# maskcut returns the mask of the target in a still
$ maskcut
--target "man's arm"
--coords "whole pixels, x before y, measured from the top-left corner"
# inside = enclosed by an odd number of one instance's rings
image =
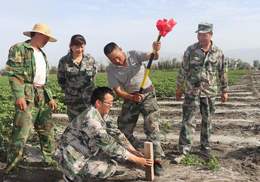
[[[138,93],[132,94],[131,94],[127,92],[119,86],[113,88],[116,94],[120,97],[124,99],[132,101],[137,103],[141,102],[144,98],[144,95]]]
[[[143,156],[141,152],[137,151],[132,145],[123,133],[119,130],[117,125],[114,124],[112,120],[109,120],[106,122],[107,126],[107,130],[108,134],[109,134],[113,137],[114,137],[116,141],[130,152],[136,154],[134,155]]]
[[[153,160],[140,157],[130,152],[116,141],[115,138],[108,134],[106,126],[102,126],[100,122],[96,120],[98,119],[96,118],[92,118],[92,120],[89,120],[87,125],[81,129],[91,138],[94,139],[97,147],[98,147],[110,157],[114,157],[118,159],[128,160],[142,166],[152,166]]]
[[[53,99],[53,95],[51,89],[50,81],[48,77],[49,77],[49,64],[48,64],[46,56],[45,55],[46,62],[47,66],[46,64],[47,69],[46,72],[47,70],[46,77],[46,82],[44,86],[44,92],[46,100],[46,101],[53,112],[54,111],[57,109],[57,104],[55,100]]]
[[[108,133],[107,130],[106,126],[102,126],[100,122],[99,123],[98,118],[91,118],[93,119],[86,122],[88,123],[87,125],[82,127],[82,129],[86,134],[88,136],[94,140],[97,147],[99,148],[109,156],[112,157],[119,159],[127,160],[129,158],[130,154],[130,152],[124,147],[117,142],[117,140]]]
[[[65,73],[66,70],[65,69],[64,61],[63,60],[65,59],[61,58],[59,61],[58,67],[57,78],[59,86],[60,86],[64,93],[65,88],[65,84],[66,80]]]
[[[177,76],[176,83],[176,100],[181,100],[182,94],[184,93],[185,87],[185,80],[188,73],[189,65],[190,51],[187,49],[184,54],[180,69],[179,68],[179,72]]]
[[[94,137],[97,139],[97,145],[106,153],[110,156],[113,157],[125,159],[135,163],[143,167],[148,166],[152,166],[153,162],[153,160],[151,159],[145,159],[145,158],[141,156],[141,154],[138,155],[138,152],[134,153],[136,151],[135,148],[132,152],[131,147],[129,151],[128,149],[130,148],[125,148],[118,143],[117,142],[115,139],[103,130],[101,129],[100,128],[98,132],[99,134]]]
[[[161,47],[161,43],[159,42],[153,42],[152,46],[153,50],[153,52],[149,53],[148,52],[145,56],[145,60],[150,60],[150,59],[153,53],[154,58],[153,56],[153,60],[158,60],[159,56],[159,51]]]
[[[228,67],[225,61],[224,56],[223,54],[222,54],[219,66],[219,75],[218,73],[219,77],[220,85],[221,96],[221,100],[222,102],[226,102],[228,98],[227,88],[228,86],[228,76],[227,78]]]
[[[27,106],[25,99],[24,89],[25,89],[24,77],[27,72],[26,71],[23,65],[23,56],[20,48],[16,45],[10,48],[8,56],[8,61],[7,61],[5,70],[9,78],[9,83],[15,99],[16,100],[15,103],[18,108],[23,111],[26,110]]]

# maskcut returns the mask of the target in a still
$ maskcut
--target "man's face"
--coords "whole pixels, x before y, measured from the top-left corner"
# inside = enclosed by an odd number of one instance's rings
[[[198,33],[197,36],[199,43],[201,46],[207,46],[211,43],[212,33],[210,32],[206,33]]]
[[[36,33],[33,38],[36,39],[38,49],[39,48],[41,48],[45,46],[49,40],[49,37],[40,33]]]
[[[111,94],[107,93],[104,97],[104,101],[102,101],[98,100],[99,104],[97,106],[97,110],[100,112],[101,116],[104,116],[108,114],[113,105],[113,96]]]
[[[111,53],[107,55],[107,56],[112,63],[116,65],[124,65],[126,60],[126,56],[124,52],[123,52],[121,48],[115,48]]]

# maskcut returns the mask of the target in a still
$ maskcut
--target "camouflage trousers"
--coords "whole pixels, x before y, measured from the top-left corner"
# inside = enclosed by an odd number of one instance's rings
[[[8,161],[7,165],[6,172],[10,171],[21,159],[23,154],[23,150],[28,138],[31,133],[32,127],[34,126],[35,131],[38,133],[41,149],[45,162],[49,163],[53,162],[52,157],[55,148],[54,145],[54,129],[53,131],[54,124],[49,120],[51,116],[51,111],[49,107],[45,104],[44,93],[43,89],[37,89],[35,96],[35,103],[27,102],[27,109],[24,111],[22,111],[16,107],[16,111],[13,126],[11,142],[8,151],[7,161]]]
[[[144,131],[147,137],[147,140],[152,142],[154,147],[154,156],[156,160],[160,160],[162,159],[160,158],[165,156],[163,150],[161,146],[160,137],[160,129],[159,131],[160,117],[159,108],[157,102],[156,96],[154,92],[151,92],[146,95],[144,100],[140,103],[138,104],[134,102],[126,100],[124,102],[122,108],[121,113],[117,120],[119,129],[123,132],[130,142],[135,146],[135,138],[133,134],[134,130],[135,127],[140,114],[141,113],[144,119]]]
[[[208,149],[210,148],[209,141],[212,126],[211,125],[211,118],[215,111],[215,98],[203,97],[187,95],[185,95],[185,97],[183,105],[183,116],[181,129],[179,139],[179,148],[180,152],[185,154],[189,152],[191,150],[192,140],[192,135],[195,131],[196,124],[194,123],[196,114],[199,108],[202,119],[201,122],[201,131],[200,140],[201,148],[204,149]]]
[[[70,122],[74,119],[86,109],[87,107],[85,103],[82,103],[81,101],[79,102],[72,102],[67,104],[67,113],[69,118],[69,122]]]
[[[110,157],[101,152],[89,158],[80,157],[79,159],[72,159],[69,152],[64,148],[58,148],[55,154],[55,158],[59,164],[60,169],[67,177],[73,181],[78,182],[85,181],[83,180],[89,179],[90,181],[103,179],[103,180],[109,177],[113,176],[113,175],[117,170],[118,164],[115,160],[111,159],[110,158]]]
[[[67,113],[69,118],[69,122],[70,122],[74,119],[86,109],[90,104],[91,95],[94,88],[91,89],[93,90],[90,90],[84,91],[83,98],[81,99],[75,98],[74,100],[71,96],[71,99],[67,94],[67,100],[65,102],[67,106]]]

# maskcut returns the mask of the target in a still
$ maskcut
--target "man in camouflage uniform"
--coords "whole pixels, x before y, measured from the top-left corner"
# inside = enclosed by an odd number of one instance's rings
[[[95,87],[94,80],[95,80],[96,70],[95,61],[93,57],[89,54],[84,54],[84,50],[86,43],[85,39],[81,34],[77,34],[72,36],[70,43],[70,49],[69,53],[61,58],[59,62],[58,71],[58,82],[60,86],[65,94],[65,103],[67,106],[67,112],[69,117],[69,121],[71,121],[78,115],[85,110],[90,103],[90,97]]]
[[[161,159],[164,155],[160,140],[160,133],[159,129],[160,115],[155,93],[155,90],[149,77],[148,77],[143,90],[142,94],[139,93],[140,86],[144,76],[145,68],[142,62],[149,60],[151,53],[147,53],[134,51],[130,51],[125,54],[121,48],[113,42],[111,42],[104,47],[104,52],[111,62],[107,68],[107,72],[108,82],[111,88],[113,88],[118,96],[124,99],[124,101],[121,112],[120,116],[118,118],[118,125],[119,129],[123,132],[131,143],[135,145],[136,140],[133,135],[133,132],[137,122],[140,112],[144,118],[144,130],[148,140],[152,142],[154,147],[155,169],[155,174],[160,176],[162,171],[162,167],[160,163]],[[160,42],[153,42],[153,48],[155,56],[155,59],[158,59],[159,55],[158,51],[160,50]]]
[[[177,78],[176,93],[176,100],[180,100],[183,93],[185,94],[183,106],[183,116],[182,125],[179,138],[179,149],[182,154],[187,154],[191,149],[192,140],[191,137],[192,133],[195,129],[194,122],[197,110],[199,107],[202,118],[201,131],[201,136],[200,140],[202,153],[209,154],[210,150],[209,140],[211,131],[211,117],[215,110],[215,100],[218,90],[217,80],[219,80],[220,85],[221,97],[222,102],[226,102],[228,97],[227,90],[227,68],[222,51],[215,45],[211,39],[213,34],[213,25],[208,23],[202,23],[198,25],[197,35],[198,42],[188,47],[184,54],[183,61]]]
[[[91,99],[91,105],[70,123],[61,136],[60,143],[55,154],[55,158],[56,158],[64,175],[65,181],[81,181],[85,178],[94,180],[95,179],[104,179],[114,175],[117,170],[117,161],[122,162],[126,160],[131,161],[141,166],[150,166],[153,164],[153,160],[143,158],[141,153],[138,152],[130,143],[125,136],[111,121],[107,116],[113,104],[113,91],[107,87],[98,87],[93,92]]]
[[[49,164],[55,164],[55,161],[52,160],[52,156],[54,151],[54,139],[53,124],[49,119],[51,116],[51,109],[55,110],[57,106],[53,98],[47,82],[48,72],[48,65],[45,53],[41,49],[48,42],[54,42],[57,40],[52,37],[49,27],[45,24],[35,24],[32,31],[24,32],[24,35],[31,37],[31,39],[21,43],[16,44],[10,48],[8,58],[6,70],[9,77],[10,84],[15,100],[15,110],[16,110],[10,147],[8,154],[8,162],[5,171],[7,173],[16,166],[17,162],[19,162],[22,156],[24,147],[33,125],[39,136],[41,149],[45,161]]]

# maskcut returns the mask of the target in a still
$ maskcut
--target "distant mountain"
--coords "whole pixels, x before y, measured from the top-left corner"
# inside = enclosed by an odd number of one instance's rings
[[[256,48],[252,49],[240,49],[228,50],[224,51],[226,57],[237,58],[243,59],[241,60],[243,61],[247,61],[245,62],[252,63],[254,59],[255,60],[260,60],[260,48]]]

